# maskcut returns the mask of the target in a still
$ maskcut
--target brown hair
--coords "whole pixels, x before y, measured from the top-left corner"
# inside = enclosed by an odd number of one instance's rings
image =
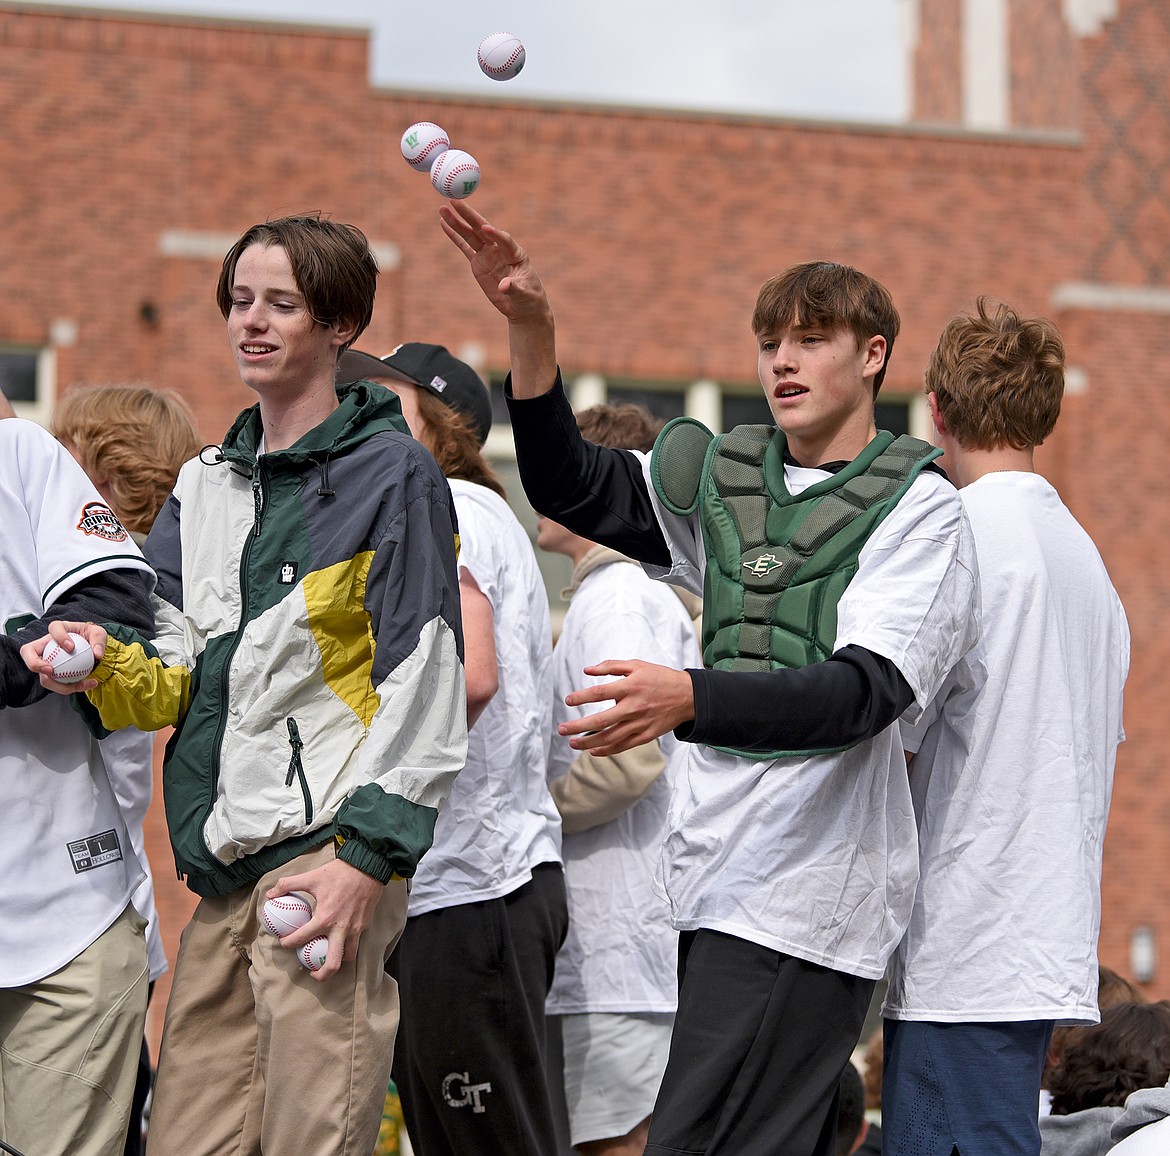
[[[217,304],[225,320],[231,311],[236,267],[243,252],[253,244],[282,247],[287,254],[297,286],[314,321],[324,326],[356,324],[355,333],[340,351],[346,350],[366,328],[372,317],[378,267],[365,236],[356,226],[335,222],[318,213],[276,219],[250,227],[232,247],[224,259],[216,291]]]
[[[978,298],[976,316],[961,315],[948,322],[928,363],[924,391],[935,393],[941,416],[960,446],[973,450],[988,450],[1006,447],[1021,450],[1042,444],[1052,430],[1059,415],[1064,386],[1064,345],[1055,324],[1041,317],[1023,318],[1003,303],[990,312],[986,297]]]
[[[418,440],[431,452],[446,477],[464,480],[484,486],[506,499],[504,487],[482,454],[478,434],[464,415],[454,410],[427,389],[417,388],[416,393],[419,414],[423,420],[424,427]]]
[[[1093,1107],[1123,1105],[1127,1096],[1138,1089],[1164,1086],[1170,1078],[1170,1002],[1160,1001],[1156,1003],[1121,1003],[1103,1010],[1099,1024],[1069,1029],[1060,1062],[1051,1072],[1048,1081],[1053,1115],[1063,1115]]]
[[[757,337],[780,332],[795,324],[802,326],[823,326],[828,329],[845,329],[854,335],[859,347],[875,335],[883,337],[886,343],[885,360],[874,380],[875,396],[883,381],[900,327],[900,318],[888,290],[873,278],[848,265],[819,261],[795,265],[765,282],[758,292],[751,323],[753,332]]]
[[[1143,1003],[1148,1002],[1144,993],[1128,979],[1104,965],[1098,964],[1099,975],[1097,1003],[1101,1011],[1122,1003]],[[1053,1029],[1042,1084],[1048,1088],[1052,1073],[1059,1064],[1070,1036],[1074,1037],[1079,1028],[1058,1026]]]
[[[576,418],[581,434],[586,440],[605,447],[650,452],[663,423],[654,417],[648,409],[640,405],[632,404],[610,405],[604,404],[590,407],[577,414]]]
[[[131,531],[147,533],[171,491],[180,467],[198,452],[199,442],[187,404],[173,391],[130,386],[102,386],[71,389],[56,405],[51,418],[51,432],[60,440],[71,445],[88,476],[109,486],[114,514]]]

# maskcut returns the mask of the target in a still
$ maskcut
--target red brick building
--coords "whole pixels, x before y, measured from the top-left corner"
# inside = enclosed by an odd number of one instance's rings
[[[131,381],[178,388],[194,406],[204,438],[214,441],[250,397],[238,382],[212,292],[223,252],[245,227],[274,214],[318,208],[359,225],[376,245],[382,268],[374,323],[360,346],[381,353],[401,340],[440,340],[495,378],[507,370],[506,334],[437,224],[438,194],[400,159],[397,142],[409,123],[434,119],[481,162],[484,177],[473,204],[535,253],[557,310],[562,365],[580,400],[636,393],[718,424],[732,424],[756,395],[749,308],[763,279],[791,262],[825,256],[860,266],[890,287],[905,320],[882,395],[914,430],[923,430],[916,402],[925,361],[944,322],[984,293],[1054,318],[1065,333],[1071,370],[1063,418],[1040,463],[1100,546],[1129,613],[1135,646],[1106,862],[1102,960],[1130,974],[1132,942],[1150,933],[1160,956],[1146,989],[1170,996],[1170,925],[1160,888],[1170,871],[1170,779],[1161,768],[1170,722],[1157,705],[1170,658],[1161,615],[1170,611],[1170,548],[1161,467],[1170,433],[1163,379],[1170,361],[1170,0],[916,0],[913,123],[881,126],[431,96],[370,87],[368,37],[348,31],[0,4],[0,374],[25,413],[44,418],[57,394],[75,385]],[[159,807],[150,839],[170,956],[192,898],[174,881]],[[507,428],[493,434],[492,449],[507,458]]]

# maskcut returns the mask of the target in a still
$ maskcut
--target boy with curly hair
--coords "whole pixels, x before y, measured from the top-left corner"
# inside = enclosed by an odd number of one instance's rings
[[[1096,1021],[1101,854],[1122,721],[1122,691],[1128,667],[1129,637],[1124,611],[1095,546],[1035,466],[1034,453],[1057,421],[1064,384],[1064,347],[1054,324],[979,300],[976,314],[952,319],[929,362],[924,386],[938,442],[971,522],[978,554],[984,630],[978,647],[959,664],[923,719],[903,731],[919,833],[920,877],[909,927],[893,959],[884,1011],[883,1140],[893,1150],[950,1156],[951,1152],[995,1152],[999,1156],[1033,1156],[1041,1150],[1036,1107],[1052,1026]]]

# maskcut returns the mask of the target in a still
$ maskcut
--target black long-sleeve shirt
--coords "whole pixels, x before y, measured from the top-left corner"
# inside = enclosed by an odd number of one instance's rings
[[[682,740],[753,751],[834,749],[851,747],[882,732],[913,702],[913,692],[893,661],[858,646],[847,646],[819,664],[760,673],[688,670],[694,690],[695,719],[675,732]],[[533,508],[581,536],[616,549],[638,561],[665,568],[671,565],[671,553],[657,518],[640,461],[632,452],[598,446],[583,439],[559,378],[551,391],[535,399],[516,400],[506,388],[521,480]],[[831,463],[820,468],[837,469],[844,463]]]
[[[29,670],[19,655],[20,646],[45,636],[51,621],[119,622],[147,636],[154,634],[154,618],[150,598],[153,576],[136,569],[108,569],[80,582],[48,608],[44,616],[27,623],[11,635],[0,635],[0,708],[26,706],[50,693],[40,686],[39,678]]]

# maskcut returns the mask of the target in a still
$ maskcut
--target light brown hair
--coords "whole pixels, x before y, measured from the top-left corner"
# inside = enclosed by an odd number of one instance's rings
[[[199,443],[191,413],[183,400],[173,391],[131,386],[100,386],[71,389],[55,406],[50,423],[53,435],[73,448],[86,474],[109,487],[113,511],[127,529],[146,534],[174,485],[180,466],[198,453]]]
[[[976,315],[958,315],[947,324],[929,361],[925,379],[925,391],[936,395],[940,414],[959,445],[969,450],[988,450],[1009,447],[1020,451],[1042,444],[1052,430],[1059,415],[1064,386],[1065,353],[1062,338],[1053,323],[1041,317],[1024,318],[1003,303],[991,310],[985,297],[978,298]]]
[[[485,486],[506,499],[504,487],[483,455],[478,435],[467,418],[451,408],[427,389],[416,388],[418,411],[425,424],[418,439],[433,455],[445,477],[459,479]]]
[[[582,435],[586,440],[605,447],[650,452],[663,423],[654,417],[645,406],[633,404],[610,405],[604,404],[590,407],[575,415]]]
[[[367,327],[372,317],[378,268],[365,235],[355,226],[332,221],[319,213],[280,218],[254,225],[245,232],[224,257],[216,293],[217,304],[225,320],[231,311],[236,267],[243,252],[253,244],[282,247],[288,256],[296,284],[314,321],[324,326],[355,324],[354,336],[339,350],[343,353]]]
[[[816,261],[792,266],[766,281],[758,292],[751,323],[753,333],[758,337],[782,332],[794,324],[804,327],[821,326],[831,330],[842,329],[852,333],[860,347],[872,337],[881,335],[886,341],[885,360],[873,381],[875,397],[884,379],[896,338],[900,330],[900,318],[889,291],[873,278],[850,266],[832,262]]]

